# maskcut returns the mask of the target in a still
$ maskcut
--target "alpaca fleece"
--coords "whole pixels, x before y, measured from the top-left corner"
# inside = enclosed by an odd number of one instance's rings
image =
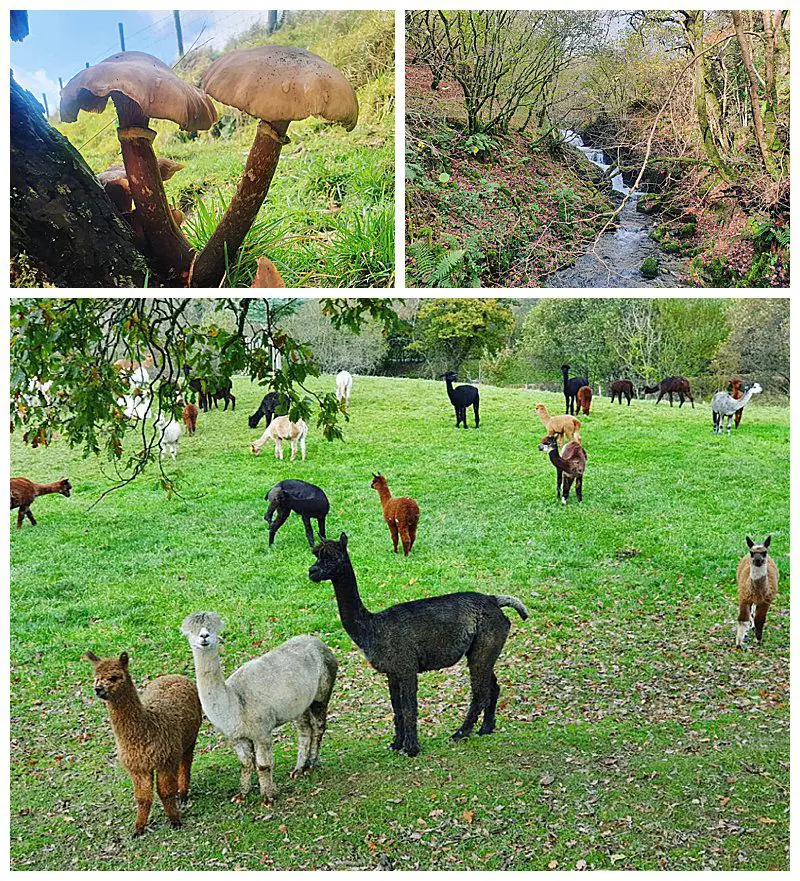
[[[398,554],[398,538],[401,539],[405,557],[409,555],[415,541],[420,513],[418,503],[410,497],[392,497],[386,479],[382,474],[373,475],[372,486],[378,493],[382,508],[385,521],[389,528],[393,543],[394,552]]]
[[[128,655],[124,652],[117,658],[100,658],[88,651],[84,657],[94,665],[94,693],[107,702],[119,760],[131,776],[138,810],[133,836],[140,836],[145,830],[153,801],[153,777],[155,773],[157,791],[172,826],[177,829],[181,823],[177,799],[184,803],[188,798],[193,751],[202,719],[202,712],[196,686],[184,676],[168,675],[156,678],[138,693],[130,676]]]
[[[470,735],[479,716],[483,713],[480,735],[494,732],[496,708],[500,689],[493,668],[506,640],[511,625],[500,607],[513,607],[524,621],[529,616],[525,607],[517,598],[468,592],[450,594],[407,602],[373,613],[365,608],[360,597],[353,568],[347,550],[347,536],[342,532],[339,541],[324,540],[313,550],[318,561],[308,570],[311,582],[332,581],[342,624],[374,669],[387,675],[394,716],[395,735],[390,747],[413,757],[420,752],[417,731],[417,675],[422,672],[454,665],[460,658],[466,656],[471,678],[471,701],[465,719],[452,737],[458,741]]]
[[[58,481],[48,484],[38,484],[26,478],[18,477],[11,477],[10,482],[10,510],[19,509],[17,520],[17,528],[21,528],[26,515],[33,527],[37,522],[33,516],[30,508],[34,500],[42,495],[58,493],[70,497],[72,487],[68,479],[64,478]]]
[[[778,589],[779,571],[768,551],[772,536],[768,536],[762,545],[755,544],[750,537],[745,538],[750,552],[741,558],[737,567],[737,578],[739,609],[736,640],[737,647],[742,649],[748,624],[752,621],[757,642],[761,644],[763,637],[763,630],[768,610],[777,595]]]

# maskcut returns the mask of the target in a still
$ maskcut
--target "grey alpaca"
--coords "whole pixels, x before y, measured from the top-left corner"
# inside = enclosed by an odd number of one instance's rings
[[[496,707],[500,689],[493,667],[507,639],[511,623],[501,610],[503,606],[513,607],[524,621],[528,616],[525,606],[515,597],[487,595],[475,592],[454,593],[402,603],[373,614],[365,608],[360,597],[353,568],[347,550],[347,535],[342,533],[339,540],[324,540],[313,549],[318,561],[308,570],[311,582],[332,581],[341,619],[345,630],[362,651],[373,668],[387,676],[394,717],[395,735],[390,747],[413,757],[420,752],[417,731],[417,678],[419,673],[451,666],[466,656],[471,678],[471,701],[465,719],[453,736],[454,741],[468,737],[482,712],[483,721],[478,734],[489,734],[494,731]]]
[[[731,435],[731,421],[736,412],[742,410],[753,395],[762,392],[762,388],[757,382],[738,400],[733,398],[728,392],[722,391],[716,393],[713,397],[711,402],[714,433],[721,434],[723,430],[723,419],[727,416],[727,434]]]

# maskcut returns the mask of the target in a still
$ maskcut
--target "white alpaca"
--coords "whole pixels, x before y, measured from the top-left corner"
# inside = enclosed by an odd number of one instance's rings
[[[720,391],[714,395],[711,402],[713,425],[713,432],[722,434],[723,428],[722,424],[725,417],[727,417],[727,434],[731,434],[731,419],[737,411],[743,409],[753,395],[762,392],[762,387],[756,382],[739,400],[735,399],[726,392]]]
[[[283,441],[288,439],[291,443],[291,456],[290,461],[295,461],[298,443],[301,450],[302,461],[306,459],[306,437],[308,429],[307,424],[302,420],[292,424],[288,416],[280,416],[274,418],[260,438],[250,445],[253,455],[259,455],[262,447],[271,439],[275,445],[275,457],[283,461]]]
[[[321,742],[326,727],[327,707],[335,680],[338,666],[332,651],[316,637],[308,635],[294,637],[266,654],[247,662],[225,680],[219,657],[219,634],[224,625],[220,617],[214,612],[201,612],[188,615],[180,628],[188,639],[194,658],[198,691],[203,710],[213,725],[230,739],[241,765],[239,793],[232,798],[236,802],[242,802],[249,792],[253,770],[257,771],[261,796],[265,804],[272,803],[277,791],[272,778],[272,732],[288,721],[294,721],[298,729],[298,755],[293,777],[310,772],[318,760]]]
[[[180,424],[173,419],[167,419],[160,414],[155,424],[159,432],[159,442],[161,451],[160,455],[162,460],[168,449],[172,459],[175,460],[177,455],[179,439],[181,434],[181,429]]]
[[[145,394],[140,396],[127,395],[116,400],[117,404],[124,409],[124,413],[125,417],[131,420],[143,420],[147,418],[150,409],[151,401],[150,396]]]
[[[129,378],[131,388],[134,389],[144,387],[148,387],[150,382],[150,377],[149,373],[145,367],[140,365],[131,374]]]
[[[340,404],[344,399],[346,408],[349,408],[353,379],[352,375],[347,370],[340,370],[336,376],[336,397]]]

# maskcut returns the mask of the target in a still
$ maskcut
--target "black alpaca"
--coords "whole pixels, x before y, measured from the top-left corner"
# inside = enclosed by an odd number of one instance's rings
[[[557,498],[561,500],[562,504],[566,505],[571,487],[574,481],[577,501],[582,504],[582,483],[587,458],[587,454],[580,444],[574,441],[567,443],[559,455],[556,435],[543,439],[539,446],[540,451],[548,452],[550,460],[557,472]]]
[[[576,397],[579,389],[589,385],[587,377],[579,377],[569,378],[569,364],[563,364],[561,368],[563,379],[563,387],[565,399],[566,414],[575,415],[576,407]]]
[[[460,427],[462,422],[465,429],[467,428],[467,421],[466,412],[468,407],[472,405],[475,419],[475,427],[479,428],[480,421],[479,416],[479,392],[477,388],[471,385],[453,386],[453,381],[457,379],[457,375],[451,371],[443,374],[442,378],[446,380],[447,393],[456,413],[456,426]]]
[[[198,377],[189,378],[190,374],[188,365],[184,365],[184,372],[188,380],[188,386],[198,394],[198,403],[204,412],[210,411],[212,403],[218,407],[217,401],[221,399],[225,401],[224,410],[227,410],[229,402],[235,411],[236,399],[232,392],[232,383],[230,379],[226,380],[221,384],[216,386],[210,381],[204,378]]]
[[[272,546],[277,532],[293,511],[301,516],[310,547],[314,548],[314,538],[311,522],[312,517],[317,519],[319,535],[325,539],[325,520],[330,508],[329,501],[323,490],[317,486],[301,480],[287,479],[278,483],[271,488],[264,499],[270,503],[263,519],[269,522],[269,545]]]
[[[621,406],[623,394],[627,400],[628,406],[630,406],[634,391],[633,383],[629,380],[625,379],[620,379],[611,383],[611,404],[617,397]]]
[[[489,595],[473,592],[455,593],[397,604],[377,613],[369,612],[361,602],[353,569],[347,550],[347,535],[342,533],[339,540],[322,541],[313,551],[318,561],[308,570],[311,582],[332,581],[343,626],[374,669],[387,675],[394,716],[395,735],[390,747],[415,757],[420,751],[417,734],[417,676],[421,672],[452,666],[466,655],[471,679],[471,702],[464,721],[452,737],[456,740],[468,737],[482,712],[483,721],[478,734],[489,734],[494,731],[496,707],[500,689],[493,668],[507,638],[511,623],[500,609],[510,605],[524,621],[528,616],[525,606],[514,597]]]
[[[274,417],[275,413],[279,406],[287,411],[289,407],[289,401],[288,396],[284,393],[270,392],[264,396],[258,408],[253,414],[248,417],[248,424],[251,429],[255,429],[258,425],[262,417],[267,421],[265,423],[268,427]]]

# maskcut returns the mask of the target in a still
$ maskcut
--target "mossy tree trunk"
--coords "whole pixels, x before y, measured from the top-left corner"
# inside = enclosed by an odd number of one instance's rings
[[[70,142],[48,124],[36,99],[12,79],[10,110],[11,134],[11,200],[10,219],[12,264],[32,269],[32,275],[23,275],[19,282],[34,285],[49,284],[60,287],[115,287],[142,286],[148,278],[151,285],[159,283],[135,244],[129,227],[121,218],[86,163]]]

